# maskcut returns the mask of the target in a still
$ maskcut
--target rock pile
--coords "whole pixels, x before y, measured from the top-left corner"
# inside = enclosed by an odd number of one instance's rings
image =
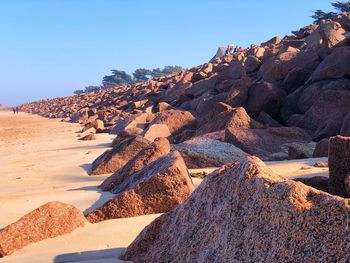
[[[109,88],[90,93],[30,103],[20,106],[23,111],[83,124],[81,140],[95,139],[95,133],[108,132],[116,135],[112,147],[92,163],[92,175],[114,173],[100,185],[102,190],[114,193],[115,197],[86,215],[87,220],[94,223],[113,218],[130,217],[154,213],[165,213],[148,226],[127,249],[124,259],[136,262],[283,262],[348,261],[350,234],[348,227],[350,211],[348,201],[317,190],[312,187],[343,197],[350,197],[350,139],[339,135],[350,135],[350,48],[349,44],[350,14],[340,14],[329,20],[305,27],[284,38],[276,37],[244,51],[215,59],[211,62],[177,73],[134,84]],[[0,232],[0,256],[7,255],[31,242],[69,232],[84,224],[85,220],[77,209],[58,203],[50,203],[32,212]],[[256,157],[266,160],[294,159],[325,156],[329,156],[330,178],[316,177],[290,181],[274,174]],[[201,168],[209,166],[223,166],[219,170],[208,176],[193,194],[194,187],[187,168]]]
[[[348,14],[336,15],[329,20],[305,27],[283,38],[276,37],[239,53],[218,58],[208,63],[177,73],[138,83],[110,88],[74,96],[41,101],[22,105],[21,110],[28,112],[37,113],[47,117],[58,117],[84,124],[85,131],[92,128],[99,132],[110,131],[114,134],[140,135],[152,142],[156,137],[166,137],[173,143],[180,143],[197,136],[230,128],[234,129],[228,139],[230,143],[234,142],[236,146],[245,144],[244,139],[237,135],[242,133],[243,129],[253,129],[246,132],[252,135],[249,143],[260,145],[261,141],[253,139],[261,134],[271,137],[271,128],[277,128],[281,126],[289,126],[292,131],[295,126],[305,131],[299,130],[302,136],[288,138],[287,142],[308,142],[312,139],[316,141],[340,134],[349,135],[350,111],[350,83],[348,79],[350,75],[349,59],[350,51],[348,37],[349,33]],[[263,153],[258,153],[244,146],[243,150],[268,160],[279,159],[283,156],[275,152],[280,150],[263,144]],[[307,131],[311,137],[305,140]],[[281,141],[279,136],[274,135],[276,140]],[[286,153],[283,158],[289,158]]]
[[[192,181],[188,173],[187,168],[179,152],[176,151],[159,158],[135,173],[131,175],[119,174],[118,183],[114,179],[111,186],[107,184],[108,189],[113,187],[113,192],[118,195],[107,202],[102,206],[94,210],[87,215],[87,219],[91,222],[94,223],[109,219],[127,217],[131,217],[148,214],[167,212],[188,198],[194,189]],[[134,165],[138,161],[133,161]]]

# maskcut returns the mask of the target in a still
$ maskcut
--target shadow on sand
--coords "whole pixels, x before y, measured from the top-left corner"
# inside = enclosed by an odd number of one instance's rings
[[[104,192],[97,186],[87,186],[85,187],[78,188],[72,189],[67,190],[70,191],[91,191],[99,193],[100,195],[99,199],[94,202],[90,207],[83,211],[84,215],[86,215],[91,211],[96,208],[98,208],[100,207],[109,200],[113,198],[116,195],[109,192],[108,191]]]
[[[105,143],[94,145],[84,145],[80,146],[68,147],[60,149],[61,150],[67,150],[84,149],[91,150],[95,149],[104,148],[110,148],[112,147],[110,141],[109,143]]]
[[[110,249],[99,250],[93,251],[87,251],[72,253],[62,254],[55,257],[53,262],[58,263],[62,263],[83,262],[107,262],[105,263],[112,262],[126,262],[119,259],[119,258],[125,250],[125,248],[112,248]]]
[[[79,166],[84,169],[88,175],[91,175],[92,171],[92,164],[90,163],[85,163],[87,164],[83,164]]]

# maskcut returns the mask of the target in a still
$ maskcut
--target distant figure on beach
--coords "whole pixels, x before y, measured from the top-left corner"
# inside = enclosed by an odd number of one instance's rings
[[[12,109],[14,114],[18,114],[19,112],[19,107],[13,107]]]

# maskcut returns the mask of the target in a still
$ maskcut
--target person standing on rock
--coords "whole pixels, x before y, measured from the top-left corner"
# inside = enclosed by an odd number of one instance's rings
[[[233,55],[234,49],[234,45],[233,44],[229,44],[226,50],[225,55]]]
[[[16,114],[16,108],[14,106],[12,109],[14,114]]]

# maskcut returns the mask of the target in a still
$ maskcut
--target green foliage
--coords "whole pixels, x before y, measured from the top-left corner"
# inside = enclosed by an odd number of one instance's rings
[[[160,77],[161,76],[170,74],[184,70],[181,66],[165,66],[163,69],[157,68],[151,70],[143,68],[136,69],[133,73],[132,76],[121,70],[111,70],[112,74],[110,75],[104,76],[102,82],[103,86],[88,86],[83,90],[77,90],[73,93],[77,95],[87,92],[93,92],[101,89],[110,87],[123,85],[146,81],[152,78]]]
[[[133,73],[132,76],[128,74],[124,71],[118,70],[112,70],[112,75],[105,76],[102,81],[103,85],[105,88],[113,86],[117,86],[121,85],[130,84],[138,82],[146,81],[152,78],[160,77],[161,76],[171,74],[175,72],[179,72],[183,70],[184,69],[180,66],[165,66],[163,69],[157,68],[151,70],[143,68],[136,69]]]
[[[133,74],[134,80],[136,82],[140,82],[149,80],[152,76],[152,71],[148,69],[142,68],[138,68],[140,69],[136,69]]]
[[[158,68],[153,69],[151,74],[153,78],[156,78],[164,75],[168,75],[177,72],[182,72],[180,71],[185,70],[180,66],[166,66],[162,69]]]
[[[163,74],[166,75],[171,74],[177,72],[182,72],[180,71],[185,70],[180,66],[165,66],[162,71]]]
[[[83,91],[85,90],[75,90],[74,93],[75,95],[79,95],[85,92]]]
[[[115,86],[119,85],[123,85],[133,83],[133,78],[128,74],[124,71],[118,70],[111,70],[112,74],[104,77],[102,82],[105,88],[106,87]]]
[[[83,89],[85,90],[76,90],[75,89],[74,94],[79,95],[83,93],[90,92],[94,92],[99,90],[103,87],[99,86],[88,86]]]
[[[162,70],[160,68],[156,68],[152,70],[152,77],[155,78],[159,77],[163,75]]]
[[[86,87],[85,88],[85,92],[94,92],[99,90],[102,88],[99,86],[88,86]]]
[[[329,19],[334,15],[338,13],[333,12],[324,12],[323,10],[317,9],[311,17],[313,18],[315,23],[323,19]],[[330,4],[334,7],[337,12],[350,12],[350,1],[337,1]]]
[[[339,1],[335,1],[337,2],[332,3],[332,5],[337,11],[342,12],[350,12],[350,1],[343,2]]]
[[[319,9],[317,9],[311,17],[313,18],[315,23],[316,23],[321,20],[324,19],[328,19],[332,17],[332,16],[336,14],[333,12],[329,12],[327,13]]]

